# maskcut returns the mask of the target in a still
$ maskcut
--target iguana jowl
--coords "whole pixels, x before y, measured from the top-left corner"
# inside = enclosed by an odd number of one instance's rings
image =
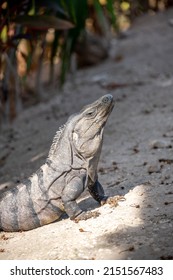
[[[101,151],[103,138],[103,133],[106,122],[113,108],[114,104],[112,95],[106,94],[93,103],[85,107],[78,113],[71,116],[66,123],[56,134],[54,139],[46,162],[30,177],[25,181],[14,188],[4,193],[0,202],[0,229],[6,231],[30,230],[50,223],[58,219],[64,211],[68,214],[71,219],[76,219],[80,220],[89,218],[93,216],[95,212],[85,212],[81,210],[76,202],[76,200],[87,187],[93,198],[101,204],[107,200],[102,187],[97,178],[97,167]]]

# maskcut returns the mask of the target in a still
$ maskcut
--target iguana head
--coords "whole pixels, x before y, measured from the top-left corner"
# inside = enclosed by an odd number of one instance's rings
[[[83,167],[87,168],[88,172],[88,175],[93,182],[95,181],[97,174],[96,172],[101,150],[103,137],[103,131],[107,120],[114,106],[114,103],[112,95],[108,94],[100,98],[92,104],[86,106],[78,113],[71,116],[63,127],[63,128],[58,131],[55,136],[48,156],[48,160],[50,160],[53,167],[58,170],[67,171],[73,168],[79,169]]]
[[[103,96],[93,103],[84,107],[78,115],[74,116],[75,120],[73,129],[72,133],[73,145],[78,154],[85,158],[92,158],[98,154],[98,159],[100,154],[102,143],[103,135],[103,131],[108,118],[114,106],[113,96],[109,94]]]

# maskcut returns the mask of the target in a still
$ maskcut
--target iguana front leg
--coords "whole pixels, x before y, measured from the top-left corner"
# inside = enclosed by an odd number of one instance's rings
[[[62,201],[64,205],[64,209],[67,214],[69,215],[70,219],[74,220],[76,221],[89,219],[89,218],[98,216],[99,214],[96,212],[91,212],[89,211],[85,212],[80,208],[76,202],[76,200],[81,194],[84,190],[84,178],[74,177],[73,178],[66,186],[63,191],[62,197]]]
[[[109,197],[105,195],[104,190],[102,186],[97,179],[96,182],[93,184],[90,183],[88,187],[89,191],[93,198],[97,201],[102,205],[104,205],[106,203],[111,205],[112,206],[116,206],[118,205],[118,201],[123,200],[125,200],[126,199],[122,196],[116,195],[118,196]]]
[[[102,186],[97,179],[94,184],[90,182],[88,186],[89,191],[92,197],[101,204],[101,205],[105,203],[108,198],[108,196],[105,196],[104,190]]]

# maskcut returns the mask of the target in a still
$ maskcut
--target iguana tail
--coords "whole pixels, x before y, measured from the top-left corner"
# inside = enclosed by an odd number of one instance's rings
[[[61,199],[53,192],[53,198],[51,198],[49,185],[48,182],[50,182],[50,178],[46,178],[49,176],[44,176],[44,169],[42,166],[34,175],[17,186],[4,193],[0,201],[0,229],[6,231],[11,231],[30,230],[52,222],[56,220],[61,216],[62,212],[62,206]],[[48,173],[47,169],[46,171],[47,175]]]

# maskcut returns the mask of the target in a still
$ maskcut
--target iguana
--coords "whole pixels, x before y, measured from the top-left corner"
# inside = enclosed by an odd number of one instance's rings
[[[0,203],[0,229],[6,231],[24,231],[33,229],[50,223],[59,219],[64,211],[67,213],[70,218],[77,221],[97,216],[97,212],[87,211],[82,211],[76,202],[76,200],[87,187],[93,198],[101,204],[105,203],[109,199],[105,195],[102,187],[97,178],[97,167],[101,151],[103,138],[103,133],[106,122],[114,106],[113,96],[108,93],[93,103],[85,107],[78,113],[71,116],[63,127],[57,131],[50,149],[46,162],[30,177],[22,183],[6,192],[2,196]]]

